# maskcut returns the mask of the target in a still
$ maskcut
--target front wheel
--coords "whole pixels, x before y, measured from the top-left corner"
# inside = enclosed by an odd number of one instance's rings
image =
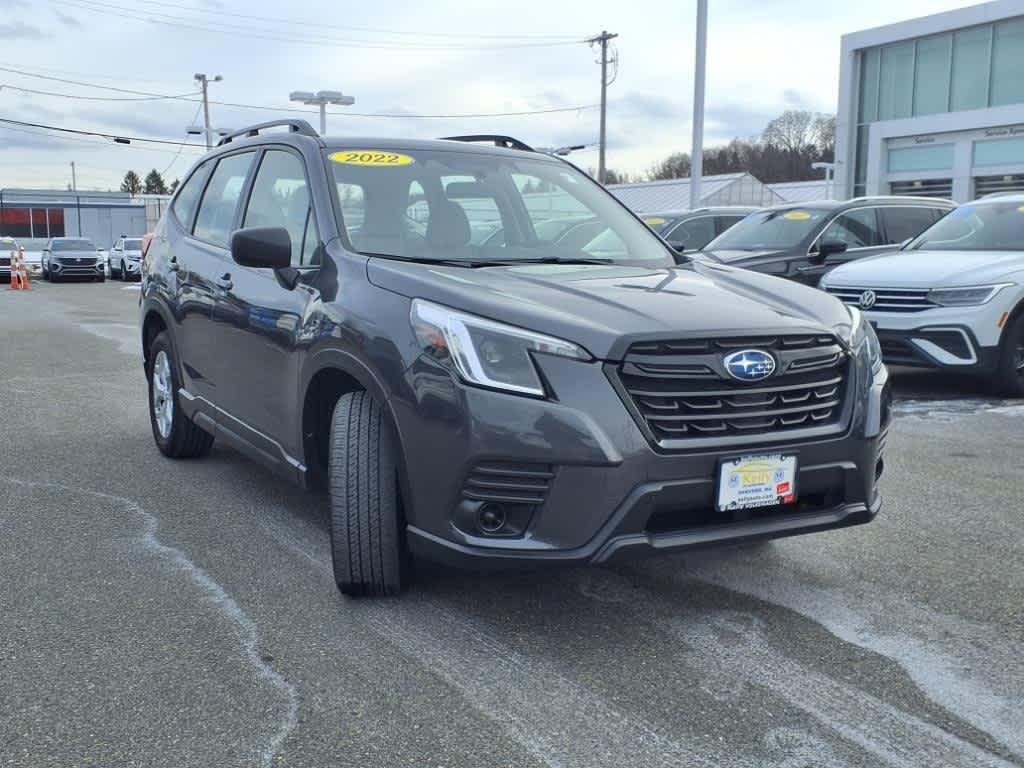
[[[998,383],[1001,393],[1009,397],[1024,397],[1024,311],[1018,313],[1016,317],[1006,329],[1000,348],[1000,356],[998,376]]]
[[[379,404],[366,392],[355,392],[341,396],[333,413],[329,458],[330,530],[335,581],[342,593],[352,596],[386,596],[398,594],[407,582],[408,560],[402,524],[396,464],[392,433]]]
[[[153,436],[159,450],[166,456],[173,458],[191,458],[206,455],[213,443],[214,437],[200,428],[180,410],[178,393],[180,386],[170,340],[166,333],[159,333],[152,343],[149,352],[147,373],[149,385],[149,410]]]

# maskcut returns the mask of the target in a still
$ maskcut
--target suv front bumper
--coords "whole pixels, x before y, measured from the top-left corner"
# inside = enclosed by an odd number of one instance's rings
[[[799,441],[779,435],[752,440],[749,446],[666,453],[651,446],[598,364],[589,364],[556,358],[543,359],[543,374],[561,401],[539,400],[465,386],[424,360],[410,368],[408,379],[418,402],[406,406],[396,403],[398,428],[405,449],[407,538],[412,554],[457,565],[488,567],[565,563],[604,562],[628,553],[672,551],[724,543],[782,537],[861,524],[871,521],[882,506],[876,483],[882,472],[890,402],[888,376],[884,368],[871,382],[859,360],[847,394],[853,401],[849,419],[834,435]],[[783,453],[797,455],[799,497],[795,505],[742,512],[717,512],[715,506],[720,460],[762,453]],[[490,499],[510,498],[517,522],[512,535],[488,534],[475,525],[477,510]],[[524,482],[531,489],[516,507],[512,482]]]

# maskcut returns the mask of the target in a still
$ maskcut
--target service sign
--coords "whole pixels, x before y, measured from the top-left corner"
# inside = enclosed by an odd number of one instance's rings
[[[777,454],[747,456],[723,461],[720,466],[719,485],[717,507],[719,511],[747,509],[793,503],[796,499],[796,483],[797,461],[796,456]]]

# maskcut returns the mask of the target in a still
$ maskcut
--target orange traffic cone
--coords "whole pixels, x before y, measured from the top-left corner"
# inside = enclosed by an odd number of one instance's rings
[[[19,246],[19,258],[23,283],[22,290],[30,290],[30,273],[24,257],[24,248]]]

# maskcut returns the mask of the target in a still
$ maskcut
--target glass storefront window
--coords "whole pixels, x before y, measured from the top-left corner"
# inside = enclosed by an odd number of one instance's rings
[[[1024,19],[1015,19],[996,24],[994,28],[992,51],[992,72],[990,102],[992,106],[1020,103],[1024,103]]]
[[[900,172],[930,170],[942,170],[952,168],[954,160],[954,144],[941,144],[888,149],[888,172]]]
[[[878,95],[880,51],[877,47],[862,52],[861,65],[859,104],[859,123],[867,123],[874,122],[878,116]]]
[[[954,35],[950,104],[951,111],[956,111],[981,108],[987,106],[990,57],[991,27],[988,26],[957,31]]]
[[[952,49],[952,35],[947,34],[918,40],[917,45],[913,101],[913,115],[926,115],[943,113],[949,111],[949,96]]]
[[[1024,164],[1024,136],[1009,138],[978,141],[974,143],[973,152],[973,166],[1011,165]]]
[[[878,120],[905,118],[911,116],[914,76],[915,43],[907,42],[882,48],[879,88]]]

